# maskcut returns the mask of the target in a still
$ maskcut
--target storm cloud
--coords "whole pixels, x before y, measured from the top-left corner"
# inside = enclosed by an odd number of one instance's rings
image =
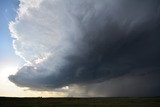
[[[13,44],[16,53],[26,61],[26,64],[14,75],[9,76],[10,81],[21,87],[29,87],[30,89],[43,90],[50,90],[60,88],[67,86],[73,87],[76,85],[82,91],[84,88],[86,97],[87,96],[151,96],[160,95],[159,91],[160,89],[160,78],[159,80],[160,72],[160,28],[160,1],[158,0],[101,0],[28,0],[30,1],[20,0],[18,15],[15,21],[10,23],[9,27],[13,38]],[[70,92],[73,94],[75,89]],[[126,90],[125,93],[121,91]],[[88,93],[95,93],[91,95]],[[134,85],[136,87],[130,87]]]

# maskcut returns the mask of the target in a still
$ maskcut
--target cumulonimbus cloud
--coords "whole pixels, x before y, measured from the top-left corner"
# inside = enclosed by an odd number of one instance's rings
[[[160,28],[159,23],[160,7],[159,9],[160,2],[157,0],[154,1],[150,0],[144,0],[140,1],[136,0],[63,0],[28,0],[30,1],[21,0],[17,18],[14,22],[11,22],[9,27],[13,38],[13,45],[17,54],[23,58],[29,64],[22,67],[16,74],[9,77],[10,81],[21,87],[29,87],[32,89],[52,89],[59,88],[70,85],[84,85],[89,87],[98,86],[100,85],[96,85],[91,86],[88,84],[104,84],[104,81],[109,81],[113,79],[112,86],[105,82],[106,86],[110,86],[114,90],[116,84],[115,79],[123,77],[128,78],[124,75],[130,75],[133,84],[141,85],[135,80],[142,74],[146,75],[141,77],[144,82],[148,76],[151,77],[155,74],[159,75],[160,55],[160,45],[159,40]],[[147,87],[152,87],[154,83],[160,82],[160,80],[152,78],[153,83],[152,83]],[[160,89],[160,85],[155,84],[151,91],[154,91]],[[123,85],[125,79],[121,79]],[[96,89],[97,93],[102,92]],[[138,95],[136,89],[135,95]],[[149,67],[149,71],[145,69]],[[146,86],[145,82],[142,86]],[[133,74],[138,76],[138,77],[132,75]]]

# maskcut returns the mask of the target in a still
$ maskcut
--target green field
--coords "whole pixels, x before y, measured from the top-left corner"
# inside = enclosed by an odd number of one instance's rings
[[[1,99],[0,97],[0,107],[160,107],[160,97],[150,98],[128,98],[130,97],[122,98],[6,98],[2,97]]]

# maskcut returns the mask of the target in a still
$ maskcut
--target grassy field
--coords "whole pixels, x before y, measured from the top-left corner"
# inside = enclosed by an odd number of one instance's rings
[[[160,107],[160,97],[150,98],[7,98],[1,97],[0,100],[0,107]]]

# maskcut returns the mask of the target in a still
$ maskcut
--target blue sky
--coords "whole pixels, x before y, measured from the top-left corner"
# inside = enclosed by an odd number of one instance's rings
[[[13,20],[15,19],[16,15],[16,10],[18,7],[19,1],[17,0],[1,0],[0,3],[0,15],[1,13],[0,23],[1,27],[0,25],[0,61],[3,61],[9,58],[10,59],[14,58],[16,57],[12,46],[12,38],[10,37],[10,33],[8,27],[8,23]]]

